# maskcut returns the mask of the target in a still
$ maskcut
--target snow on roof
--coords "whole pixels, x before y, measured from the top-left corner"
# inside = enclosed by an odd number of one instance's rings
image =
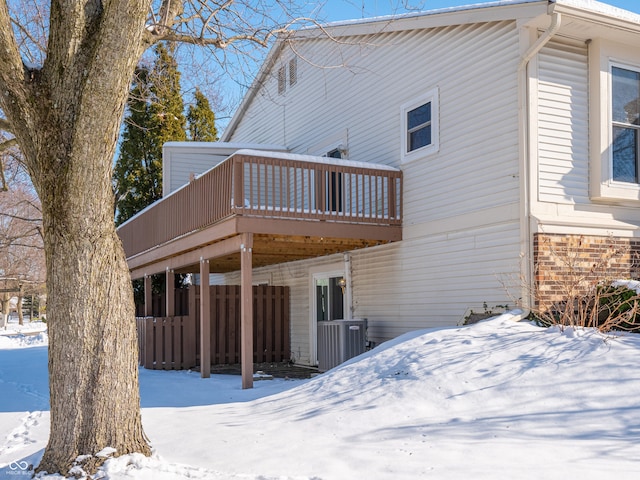
[[[602,14],[615,18],[637,23],[640,23],[640,15],[636,13],[625,10],[621,8],[594,0],[551,0],[551,3],[578,8],[590,11],[595,13]]]
[[[285,151],[289,150],[285,146],[274,144],[264,144],[244,142],[209,142],[187,141],[172,141],[163,143],[163,147],[186,148],[196,148],[211,149],[230,150],[249,149],[262,150]]]
[[[437,9],[391,15],[372,17],[360,19],[347,20],[332,22],[326,25],[330,27],[339,26],[354,25],[372,23],[382,21],[396,20],[400,19],[420,17],[439,14],[457,12],[475,9],[531,3],[540,3],[541,0],[495,0],[489,2],[477,3],[459,6],[445,7]],[[308,28],[318,28],[314,26]]]
[[[453,13],[471,10],[532,3],[541,3],[541,0],[493,0],[495,1],[472,3],[467,5],[455,6],[409,13],[391,15],[349,20],[339,21],[329,23],[324,27],[333,27],[364,24],[393,20],[422,17],[449,13]],[[548,0],[552,5],[553,3],[578,8],[624,20],[640,23],[640,15],[617,7],[594,0]],[[314,26],[308,29],[318,28]]]

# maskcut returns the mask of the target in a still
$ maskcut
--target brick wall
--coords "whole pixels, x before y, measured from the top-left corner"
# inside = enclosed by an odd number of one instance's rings
[[[534,234],[535,297],[538,308],[545,310],[544,306],[567,298],[573,295],[585,293],[599,282],[617,279],[640,279],[640,239],[590,236],[582,235]]]

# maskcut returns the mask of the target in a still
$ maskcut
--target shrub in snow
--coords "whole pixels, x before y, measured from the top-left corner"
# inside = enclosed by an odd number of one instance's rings
[[[640,252],[633,250],[629,244],[612,239],[595,241],[586,239],[582,236],[561,237],[554,239],[543,237],[539,246],[540,253],[536,265],[536,281],[534,285],[527,285],[533,298],[532,316],[542,325],[552,325],[596,328],[604,332],[615,330],[640,331],[639,303],[640,297],[640,282],[629,280],[613,280],[620,275],[640,276]]]
[[[539,309],[532,311],[536,322],[546,326],[554,325],[578,327],[596,328],[603,332],[608,332],[614,330],[640,332],[640,294],[635,290],[628,287],[624,281],[619,281],[607,284],[597,284],[591,289],[585,293],[576,294],[562,301],[556,303],[549,309],[543,311]]]

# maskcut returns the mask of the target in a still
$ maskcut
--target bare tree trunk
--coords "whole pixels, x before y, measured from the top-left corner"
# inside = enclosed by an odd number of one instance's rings
[[[104,120],[95,114],[76,116],[70,132],[58,124],[46,124],[52,139],[49,151],[42,153],[38,163],[43,173],[37,186],[43,209],[43,225],[47,272],[51,425],[51,436],[38,470],[66,474],[78,455],[94,455],[106,447],[114,447],[119,455],[135,452],[151,453],[141,425],[137,361],[137,347],[133,293],[123,248],[116,231],[112,215],[114,199],[111,188],[111,162],[115,149],[119,122],[111,119],[110,132],[105,132]],[[92,473],[103,460],[94,456],[80,462],[85,471]],[[110,104],[111,96],[106,92],[91,99],[93,105]],[[75,141],[66,144],[58,140],[75,136]],[[130,75],[124,71],[122,81],[126,86]],[[60,160],[64,158],[64,174],[60,172]],[[123,108],[126,92],[121,99]]]
[[[23,298],[22,293],[20,293],[17,298],[16,308],[18,316],[19,324],[19,325],[23,326],[24,324],[23,312],[22,307]]]
[[[10,306],[10,295],[7,293],[2,293],[0,300],[0,328],[6,328],[7,325]]]
[[[0,86],[0,105],[11,123],[42,205],[44,242],[47,273],[50,401],[51,421],[50,438],[37,471],[67,475],[79,456],[86,456],[79,464],[91,474],[103,460],[94,455],[109,446],[117,450],[115,456],[136,452],[150,455],[150,448],[141,426],[133,294],[123,248],[115,230],[111,181],[112,163],[124,107],[136,63],[145,46],[142,41],[145,17],[149,7],[147,0],[128,0],[52,2],[46,60],[40,70],[30,70],[22,63],[5,0],[0,0]]]
[[[137,350],[133,297],[125,255],[114,226],[111,170],[120,124],[136,64],[145,49],[160,40],[180,41],[223,48],[240,41],[266,46],[274,35],[283,30],[272,23],[272,9],[282,2],[242,1],[216,4],[206,21],[198,20],[199,7],[180,0],[70,0],[50,2],[46,55],[40,67],[22,62],[21,51],[25,43],[16,39],[16,31],[24,30],[19,18],[13,19],[6,0],[0,0],[0,107],[20,149],[41,202],[47,274],[51,423],[50,438],[38,470],[67,475],[78,455],[90,455],[82,464],[90,474],[100,462],[94,455],[105,447],[114,447],[119,455],[132,452],[151,453],[141,426],[137,370]],[[284,13],[296,2],[285,2]]]
[[[78,455],[91,455],[108,446],[117,449],[117,455],[135,452],[149,453],[139,414],[139,400],[136,338],[133,297],[123,251],[112,222],[101,221],[95,217],[111,216],[111,203],[97,195],[97,200],[85,199],[66,206],[66,214],[74,219],[71,223],[61,222],[60,214],[48,208],[45,216],[47,249],[49,353],[51,411],[51,436],[38,470],[65,473]],[[94,456],[82,465],[84,469],[91,472],[101,461]]]
[[[102,116],[99,111],[114,108],[112,88],[118,90],[120,104],[116,105],[121,115],[136,59],[128,59],[120,68],[119,81],[88,98],[87,112],[78,111],[70,118],[44,124],[51,138],[49,151],[42,151],[38,163],[42,173],[36,185],[42,202],[44,239],[47,268],[51,434],[38,471],[67,473],[78,455],[94,455],[106,447],[115,447],[117,456],[135,452],[151,454],[142,428],[140,412],[134,301],[126,259],[112,216],[114,199],[111,188],[111,167],[117,139],[120,116]],[[89,474],[105,460],[94,456],[79,462]],[[43,116],[49,113],[45,106]]]

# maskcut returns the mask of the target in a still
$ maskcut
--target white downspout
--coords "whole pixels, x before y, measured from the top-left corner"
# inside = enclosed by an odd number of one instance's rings
[[[347,320],[351,320],[353,317],[353,311],[352,280],[351,261],[351,257],[349,253],[345,253],[343,257],[344,259],[345,279],[346,285],[344,302],[345,318]]]
[[[549,10],[551,17],[551,22],[548,28],[522,56],[518,66],[518,79],[519,111],[521,130],[521,190],[522,194],[521,219],[521,242],[524,255],[524,265],[522,295],[524,312],[522,318],[527,317],[534,300],[532,296],[532,287],[535,281],[533,273],[533,258],[531,218],[531,184],[530,179],[531,157],[531,131],[529,107],[530,103],[530,95],[527,68],[531,60],[549,41],[558,31],[561,25],[561,14],[552,11],[554,5],[550,5]]]
[[[518,69],[519,72],[526,72],[526,68],[529,62],[548,42],[557,32],[560,28],[561,24],[561,13],[551,13],[551,22],[548,28],[527,51],[521,58]]]

